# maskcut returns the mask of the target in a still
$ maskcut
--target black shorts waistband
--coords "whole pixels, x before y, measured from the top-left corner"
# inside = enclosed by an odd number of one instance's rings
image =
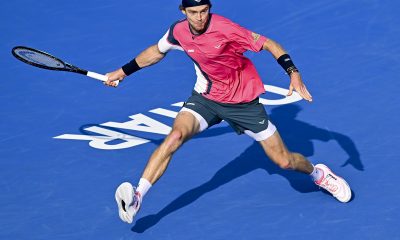
[[[259,97],[258,97],[253,100],[249,102],[235,103],[223,103],[212,100],[207,98],[203,95],[193,90],[192,92],[192,96],[198,96],[204,99],[204,100],[212,102],[219,105],[228,107],[233,106],[242,106],[251,105],[259,102]]]

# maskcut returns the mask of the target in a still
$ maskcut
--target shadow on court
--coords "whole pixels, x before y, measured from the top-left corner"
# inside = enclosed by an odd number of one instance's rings
[[[277,127],[286,145],[291,151],[300,153],[307,157],[314,155],[314,149],[312,141],[315,140],[326,142],[331,141],[335,141],[343,150],[348,155],[348,159],[341,165],[343,167],[349,165],[360,171],[364,171],[364,167],[360,158],[360,154],[356,147],[355,143],[349,137],[339,133],[320,128],[298,120],[296,118],[301,109],[298,105],[292,104],[277,107],[272,110],[270,116],[272,120]],[[329,161],[341,161],[338,159],[329,159]]]
[[[172,213],[191,204],[205,194],[214,190],[233,180],[257,169],[263,169],[270,175],[277,174],[282,176],[287,179],[293,189],[299,192],[304,193],[319,191],[315,184],[311,181],[309,176],[292,171],[282,170],[266,157],[262,149],[256,141],[252,145],[245,149],[243,153],[216,172],[214,176],[208,181],[182,194],[157,213],[143,217],[137,220],[131,230],[138,233],[144,232],[148,229],[155,225],[162,219]],[[324,141],[335,140],[348,155],[348,158],[342,166],[350,165],[361,171],[363,170],[363,165],[360,158],[360,155],[353,141],[348,137],[342,134],[322,129],[296,119],[297,114],[302,110],[298,105],[284,105],[273,109],[270,116],[273,121],[277,125],[281,135],[289,149],[292,151],[299,152],[308,157],[313,155],[314,149],[312,141],[317,140]],[[213,136],[231,131],[229,126],[224,128],[211,129],[198,136],[199,138]]]

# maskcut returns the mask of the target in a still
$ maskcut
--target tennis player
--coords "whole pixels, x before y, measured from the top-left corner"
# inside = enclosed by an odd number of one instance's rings
[[[155,64],[164,58],[167,52],[174,50],[182,50],[193,60],[197,78],[192,94],[187,100],[175,119],[172,129],[161,145],[153,152],[147,164],[136,188],[127,182],[121,184],[116,190],[115,197],[118,205],[120,218],[127,223],[132,223],[134,217],[140,209],[143,199],[148,191],[164,173],[173,155],[183,143],[198,133],[224,120],[239,134],[245,133],[255,140],[259,142],[268,157],[281,168],[293,170],[310,175],[315,184],[331,193],[339,202],[348,202],[351,198],[351,189],[345,180],[332,172],[328,167],[322,164],[313,165],[302,154],[290,152],[285,146],[276,128],[269,118],[263,106],[259,101],[259,95],[264,93],[264,86],[252,62],[242,54],[246,51],[259,52],[263,50],[270,52],[290,77],[289,96],[295,90],[304,99],[311,102],[312,97],[303,82],[299,71],[286,51],[276,42],[257,33],[248,30],[222,16],[210,13],[211,5],[210,0],[183,0],[180,9],[186,18],[172,24],[163,37],[154,45],[141,52],[138,56],[118,70],[107,74],[108,78],[107,85],[114,86],[116,81],[121,81],[127,76],[145,67]]]

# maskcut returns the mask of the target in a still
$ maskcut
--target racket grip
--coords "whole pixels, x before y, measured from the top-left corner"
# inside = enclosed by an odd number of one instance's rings
[[[100,74],[93,72],[88,71],[86,75],[89,77],[105,82],[108,80],[108,77],[105,75]],[[117,87],[119,83],[119,81],[115,81],[116,85]]]

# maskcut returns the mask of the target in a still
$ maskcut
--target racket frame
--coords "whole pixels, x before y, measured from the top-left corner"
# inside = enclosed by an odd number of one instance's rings
[[[32,48],[23,46],[17,46],[12,49],[12,53],[14,57],[23,62],[36,67],[49,70],[62,71],[72,72],[82,74],[95,79],[105,82],[108,80],[108,76],[85,70],[77,67],[58,58],[46,52]],[[51,67],[43,65],[30,61],[27,60],[15,53],[17,49],[25,49],[30,51],[39,53],[64,64],[65,67],[61,68]],[[117,87],[119,83],[119,81],[115,81],[116,85]]]
[[[33,66],[45,69],[59,71],[66,71],[78,73],[86,75],[88,71],[79,68],[60,59],[46,52],[28,47],[22,46],[17,46],[12,49],[12,52],[13,56],[23,62]],[[51,67],[32,62],[25,59],[15,53],[16,49],[25,49],[30,51],[39,53],[57,61],[63,63],[65,67],[61,68]]]

